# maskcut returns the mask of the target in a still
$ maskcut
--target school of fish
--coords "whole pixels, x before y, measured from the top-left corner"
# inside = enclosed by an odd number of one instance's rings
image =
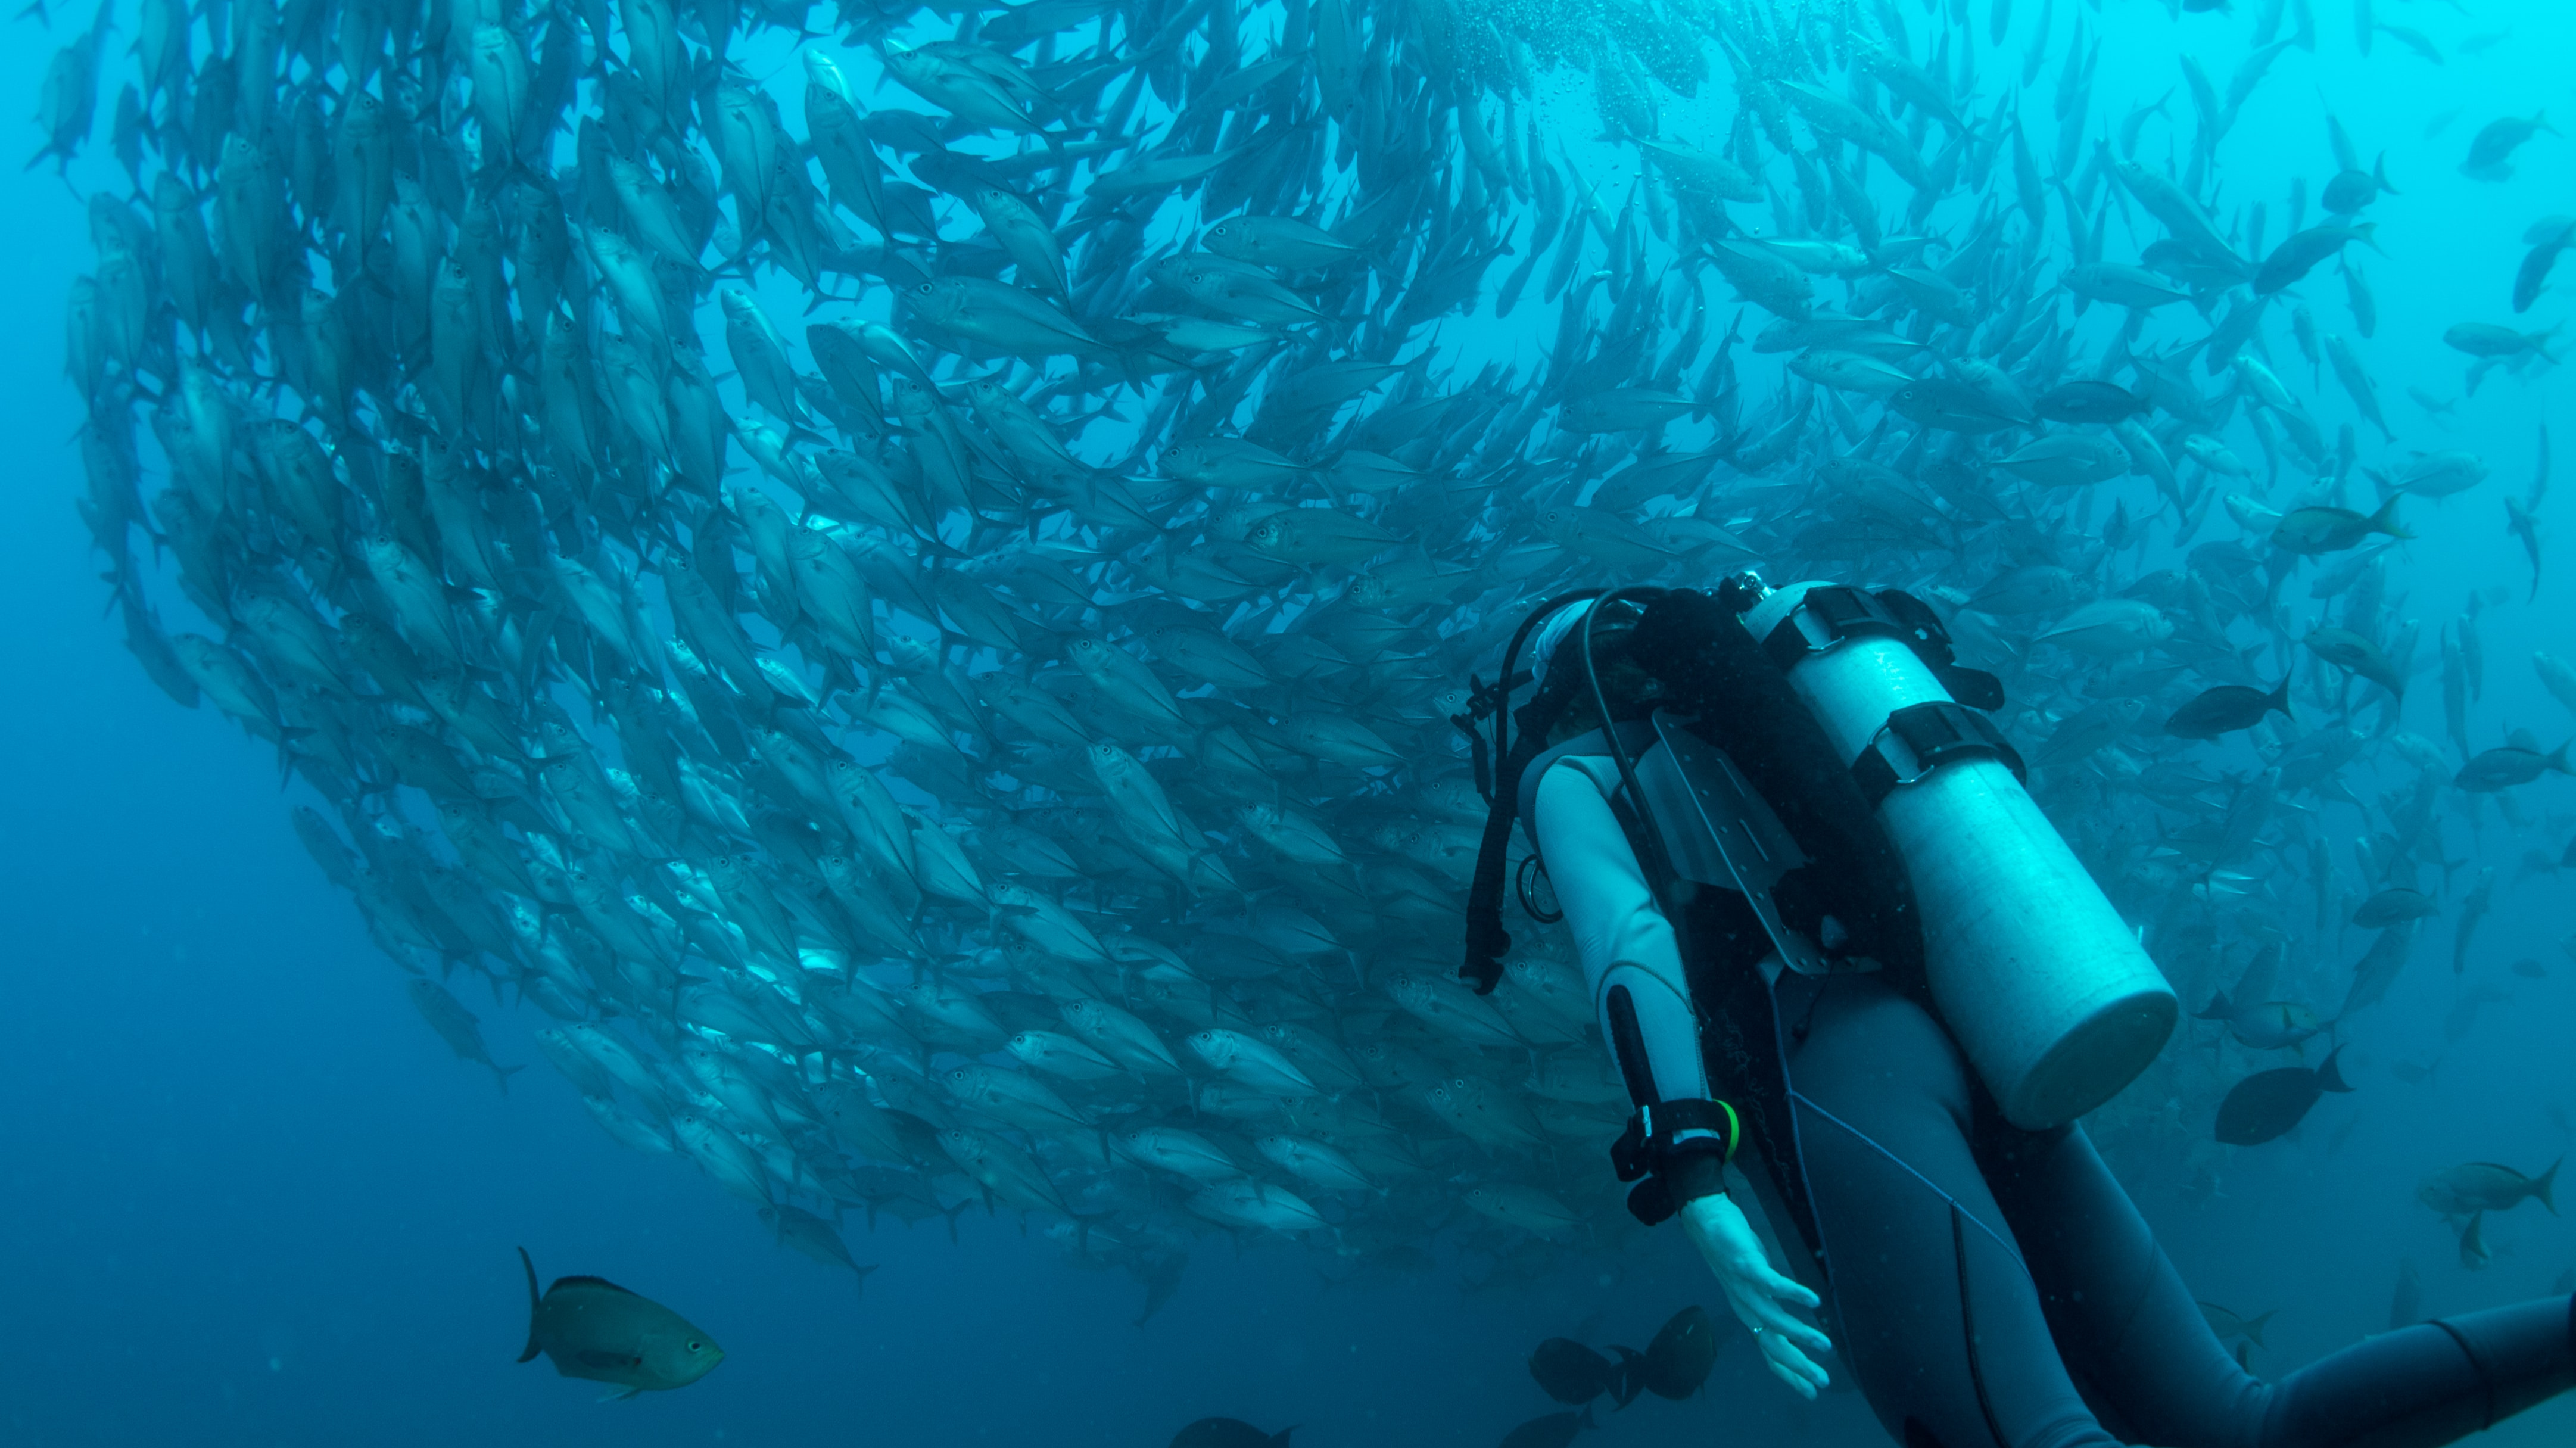
[[[66,341],[86,484],[78,502],[135,658],[177,704],[220,712],[274,747],[300,835],[455,1052],[507,1079],[464,996],[531,1007],[534,1044],[620,1142],[694,1163],[791,1246],[850,1271],[849,1220],[1019,1213],[1082,1262],[1134,1272],[1155,1310],[1208,1234],[1296,1239],[1333,1275],[1430,1269],[1437,1235],[1476,1284],[1531,1278],[1632,1228],[1601,1156],[1627,1112],[1566,941],[1523,920],[1499,990],[1458,983],[1461,905],[1486,811],[1453,718],[1536,600],[1583,584],[1826,577],[1913,589],[1944,614],[1965,661],[1999,673],[2036,796],[2207,1019],[2094,1127],[2109,1152],[2209,1181],[2348,1081],[2305,1044],[2378,1001],[2446,916],[2449,967],[2503,998],[2477,925],[2530,877],[2562,872],[2567,750],[2482,717],[2481,619],[2541,590],[2548,469],[2509,489],[2474,451],[2408,447],[2369,366],[2376,315],[2362,254],[2415,222],[2386,170],[2329,117],[2316,127],[2316,187],[2212,210],[2229,125],[2287,51],[2428,37],[2372,18],[2321,37],[2309,0],[2169,4],[2189,110],[2096,108],[2099,15],[2069,0],[1644,0],[1618,11],[1407,0],[1032,0],[927,11],[863,0],[104,0],[46,72],[36,154],[82,186],[96,262],[73,288]],[[2550,275],[2576,221],[2544,216],[2490,315],[2449,328],[2469,389],[2548,371]],[[2418,688],[2401,539],[2427,531],[2494,553],[2491,586],[2438,634],[2441,721]],[[2502,187],[2548,125],[2505,114],[2465,147],[2461,174]],[[2520,876],[2462,862],[2473,824],[2527,852]],[[2539,654],[2541,682],[2576,712],[2576,665]]]

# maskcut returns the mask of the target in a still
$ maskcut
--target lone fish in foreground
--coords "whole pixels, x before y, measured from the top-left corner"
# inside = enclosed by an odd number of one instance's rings
[[[694,1383],[724,1360],[724,1352],[703,1332],[663,1306],[595,1276],[560,1277],[540,1296],[533,1260],[520,1248],[532,1308],[529,1341],[517,1361],[525,1363],[544,1353],[563,1376],[593,1380],[619,1388],[601,1401],[621,1400],[645,1391],[672,1390]]]
[[[2214,1137],[2221,1143],[2248,1146],[2266,1143],[2288,1132],[2301,1121],[2325,1091],[2348,1092],[2352,1089],[2343,1079],[2335,1065],[2339,1047],[2315,1068],[2293,1067],[2262,1071],[2239,1082],[2220,1104]]]
[[[2277,689],[2266,691],[2242,685],[2222,684],[2207,689],[2176,711],[2166,723],[2166,732],[2173,737],[2206,740],[2257,724],[2267,713],[2276,711],[2291,718],[2288,702],[2289,681],[2286,677]]]

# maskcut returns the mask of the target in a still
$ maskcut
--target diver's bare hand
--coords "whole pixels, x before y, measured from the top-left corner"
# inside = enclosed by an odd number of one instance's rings
[[[1820,1301],[1809,1288],[1772,1270],[1760,1240],[1742,1212],[1727,1195],[1719,1194],[1694,1199],[1680,1212],[1689,1237],[1721,1285],[1734,1315],[1752,1332],[1770,1370],[1810,1402],[1830,1379],[1814,1359],[1831,1353],[1833,1347],[1824,1334],[1789,1311],[1791,1305],[1813,1311]]]

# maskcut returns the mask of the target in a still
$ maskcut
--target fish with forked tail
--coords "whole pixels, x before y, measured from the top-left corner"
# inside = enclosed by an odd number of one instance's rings
[[[2337,1068],[2340,1047],[2315,1067],[2288,1067],[2260,1072],[2239,1082],[2220,1103],[2215,1134],[2220,1143],[2244,1146],[2257,1145],[2272,1141],[2296,1127],[2325,1092],[2351,1092]]]

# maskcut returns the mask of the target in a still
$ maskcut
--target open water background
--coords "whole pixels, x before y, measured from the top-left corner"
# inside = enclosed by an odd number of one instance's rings
[[[1487,1443],[1548,1405],[1520,1368],[1529,1346],[1553,1333],[1641,1344],[1676,1307],[1719,1298],[1675,1233],[1532,1287],[1463,1294],[1444,1280],[1328,1289],[1291,1249],[1197,1250],[1179,1299],[1141,1329],[1128,1277],[1078,1272],[1008,1217],[850,1232],[857,1257],[884,1264],[858,1302],[845,1277],[772,1245],[751,1214],[678,1160],[628,1153],[590,1124],[571,1089],[539,1063],[505,1100],[422,1026],[349,905],[293,841],[271,751],[212,711],[176,711],[123,652],[77,518],[76,403],[60,373],[66,286],[88,259],[79,207],[48,169],[0,172],[8,279],[0,294],[0,1044],[0,1440],[13,1444],[383,1445],[1161,1444],[1181,1422],[1217,1412],[1299,1430],[1301,1444]],[[2569,1143],[2550,1108],[2576,1105],[2576,962],[2553,943],[2576,923],[2565,875],[2500,888],[2477,955],[2514,993],[2447,1049],[2449,919],[2430,922],[2405,979],[2351,1035],[2352,1097],[2330,1097],[2292,1140],[2237,1156],[2212,1196],[2150,1171],[2129,1182],[2196,1291],[2248,1314],[2279,1306],[2255,1369],[2279,1372],[2383,1325],[2399,1258],[2422,1269],[2428,1314],[2539,1294],[2576,1260],[2576,1225],[2528,1207],[2486,1224],[2495,1262],[2471,1274],[2412,1187],[2428,1170],[2485,1157],[2537,1171]],[[2429,634],[2474,587],[2508,587],[2513,601],[2484,614],[2489,690],[2473,721],[2485,743],[2520,725],[2554,745],[2571,723],[2532,678],[2531,650],[2576,653],[2576,594],[2559,569],[2532,606],[2497,498],[2527,485],[2535,425],[2569,396],[2564,372],[2492,380],[2444,432],[2403,396],[2409,382],[2456,397],[2462,361],[2438,337],[2455,320],[2500,320],[2525,225],[2576,203],[2576,145],[2543,134],[2502,187],[2453,172],[2475,128],[2502,113],[2575,108],[2576,15],[2548,0],[2482,4],[2473,23],[2429,2],[2381,4],[2386,18],[2459,34],[2511,25],[2513,41],[2437,70],[2384,37],[2366,65],[2354,51],[2348,5],[2320,0],[2320,53],[2285,55],[2221,151],[2229,196],[2269,196],[2276,240],[2287,177],[2331,175],[2320,104],[2332,103],[2366,155],[2385,147],[2402,196],[2380,203],[2384,257],[2364,254],[2383,316],[2367,355],[2406,442],[2484,452],[2496,477],[2447,505],[2411,504],[2401,577]],[[526,1307],[513,1244],[529,1246],[543,1275],[602,1274],[680,1309],[723,1342],[729,1361],[691,1390],[608,1407],[540,1365],[516,1366]],[[1731,1327],[1707,1395],[1683,1405],[1641,1400],[1598,1442],[1841,1445],[1884,1441],[1854,1395],[1797,1405]],[[2193,48],[2220,78],[2242,57],[2245,24],[2112,0],[2095,114],[2180,86],[2174,55]],[[25,21],[0,31],[0,98],[24,115],[55,39]],[[530,1063],[533,1017],[468,994],[500,1061]],[[2491,1436],[2497,1448],[2576,1442],[2576,1405],[2560,1401]],[[1592,117],[1586,82],[1564,79],[1551,117],[1582,155]],[[2552,777],[2524,795],[2566,837],[2576,782]],[[1543,346],[1537,308],[1465,345]],[[2552,542],[2576,548],[2576,482],[2561,477]],[[1668,131],[1732,112],[1722,81],[1700,107],[1668,111]],[[2440,1054],[2432,1087],[2402,1087],[2385,1065]],[[2436,689],[2410,702],[2410,729],[2439,737]],[[2344,324],[2335,287],[2310,285],[2326,326]],[[75,186],[104,175],[105,117]],[[2500,975],[2520,955],[2549,963],[2543,982]],[[2175,1132],[2206,1132],[2203,1103],[2179,1111]],[[2528,322],[2564,318],[2566,284]],[[2005,85],[2021,34],[1983,80]],[[2481,862],[2513,872],[2499,838]]]

